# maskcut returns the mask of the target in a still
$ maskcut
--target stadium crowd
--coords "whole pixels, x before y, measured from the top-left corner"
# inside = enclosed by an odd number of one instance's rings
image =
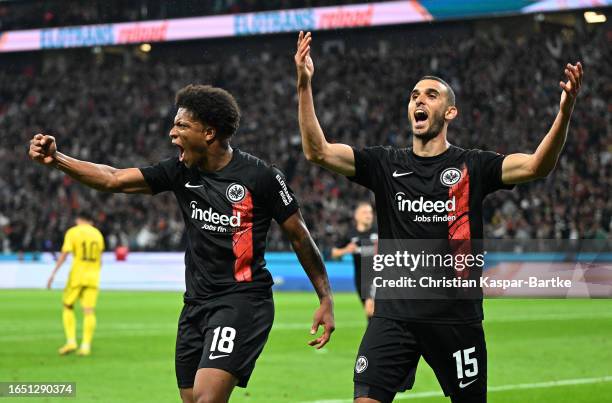
[[[268,0],[264,1],[250,0],[223,0],[201,1],[172,0],[168,1],[150,0],[132,0],[128,2],[124,0],[22,0],[16,1],[0,2],[0,31],[30,28],[46,28],[63,26],[110,23],[132,21],[137,21],[239,13],[337,5],[368,2],[364,0]]]
[[[61,245],[62,236],[79,208],[95,212],[97,223],[107,239],[108,249],[125,244],[133,250],[181,250],[183,221],[170,193],[155,197],[103,194],[83,187],[57,171],[45,169],[27,159],[26,151],[30,137],[38,131],[56,135],[59,149],[75,157],[120,167],[144,166],[177,153],[166,136],[175,112],[172,103],[175,91],[190,82],[209,83],[226,88],[236,96],[244,114],[233,145],[278,165],[286,174],[319,247],[328,250],[349,227],[355,202],[372,197],[365,189],[307,162],[301,153],[292,49],[272,47],[262,52],[242,52],[229,46],[225,52],[200,54],[187,64],[183,56],[144,59],[127,57],[99,62],[97,58],[54,57],[38,65],[0,69],[0,172],[0,241],[4,251],[55,250]],[[421,75],[434,74],[447,79],[456,91],[460,116],[449,128],[449,142],[462,147],[489,149],[504,153],[533,151],[548,129],[558,109],[560,90],[558,86],[565,62],[583,60],[585,78],[563,154],[554,172],[548,178],[497,193],[486,200],[485,236],[495,238],[609,238],[612,215],[612,120],[612,83],[609,76],[611,31],[602,26],[592,30],[579,26],[575,29],[527,31],[513,35],[499,27],[436,37],[429,31],[388,31],[376,33],[376,46],[364,45],[352,35],[368,35],[362,31],[319,41],[314,50],[315,73],[314,86],[318,116],[329,140],[360,146],[384,144],[403,147],[410,144],[406,112],[409,91]],[[268,237],[270,251],[290,248],[276,224]],[[415,38],[409,47],[403,39],[407,34]]]

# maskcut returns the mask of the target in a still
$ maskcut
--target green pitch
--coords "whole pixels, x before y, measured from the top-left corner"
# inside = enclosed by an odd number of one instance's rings
[[[64,342],[61,322],[60,291],[12,291],[2,290],[0,296],[0,381],[72,381],[77,383],[77,399],[27,399],[27,401],[130,402],[179,402],[175,381],[173,360],[176,325],[181,305],[181,294],[165,292],[101,292],[98,304],[98,324],[91,357],[57,356],[57,348]],[[490,402],[605,402],[612,396],[612,300],[487,300],[485,323],[489,355]],[[248,389],[235,389],[231,402],[308,402],[332,400],[337,403],[351,401],[353,366],[356,352],[365,324],[359,302],[353,294],[336,294],[336,313],[337,329],[330,344],[321,352],[306,346],[311,315],[317,304],[312,293],[276,293],[276,321],[268,343],[258,362]],[[446,402],[438,396],[439,386],[428,366],[421,361],[414,392],[397,396],[399,401]],[[79,314],[79,339],[82,326]]]

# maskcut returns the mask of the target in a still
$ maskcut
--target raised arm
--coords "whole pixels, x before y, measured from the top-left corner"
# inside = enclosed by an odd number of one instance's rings
[[[101,191],[120,193],[140,193],[151,194],[151,191],[140,170],[136,168],[119,169],[105,165],[93,163],[76,159],[58,152],[55,137],[41,134],[37,134],[30,140],[29,157],[33,160],[46,166],[56,168],[64,172],[82,184]]]
[[[559,111],[550,129],[533,154],[510,154],[504,159],[502,167],[502,181],[506,184],[516,184],[529,181],[547,176],[554,168],[564,145],[567,136],[570,120],[578,93],[580,89],[583,75],[582,65],[579,61],[576,65],[567,64],[565,71],[568,81],[558,83],[562,89]]]
[[[346,144],[330,143],[326,140],[325,136],[316,116],[314,105],[311,82],[314,71],[314,65],[310,55],[310,45],[312,37],[310,32],[306,33],[300,32],[297,44],[297,50],[294,58],[297,70],[297,85],[299,108],[299,124],[302,140],[303,149],[306,159],[334,172],[349,176],[355,176],[355,162],[352,148]]]
[[[299,211],[298,211],[282,222],[281,227],[289,239],[299,260],[315,289],[320,301],[320,306],[314,314],[311,334],[315,334],[320,324],[324,327],[324,331],[321,336],[309,342],[310,345],[320,349],[328,342],[335,328],[335,324],[333,310],[333,300],[328,278],[322,257],[307,228]]]

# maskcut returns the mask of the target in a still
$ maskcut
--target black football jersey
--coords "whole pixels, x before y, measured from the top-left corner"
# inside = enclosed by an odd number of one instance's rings
[[[165,160],[155,165],[140,169],[153,194],[172,190],[177,200],[185,223],[187,243],[185,255],[185,271],[186,291],[184,295],[185,302],[195,304],[217,296],[236,292],[269,293],[273,282],[264,258],[267,234],[272,218],[281,224],[299,208],[295,195],[286,182],[284,176],[278,169],[251,155],[234,148],[231,161],[219,171],[206,172],[194,167],[188,168],[176,157]]]
[[[370,229],[364,231],[360,231],[353,225],[344,237],[339,240],[336,244],[336,248],[342,248],[346,246],[350,243],[355,243],[358,248],[353,255],[355,266],[355,273],[357,276],[360,272],[361,262],[362,257],[370,257],[374,255],[378,238],[377,228],[374,224]]]
[[[362,260],[367,259],[371,259],[376,252],[378,237],[377,228],[374,224],[370,229],[364,231],[360,231],[353,225],[348,232],[336,245],[337,248],[342,248],[351,242],[357,244],[357,250],[352,254],[354,267],[354,279],[357,292],[365,299],[365,297],[369,297],[371,293],[369,288],[362,290],[361,283],[362,285]]]
[[[376,199],[379,238],[383,243],[385,239],[478,240],[483,238],[482,202],[486,195],[498,189],[512,189],[501,181],[501,169],[504,156],[493,152],[477,150],[467,150],[451,145],[446,151],[434,157],[421,157],[415,154],[411,148],[401,149],[379,146],[354,151],[356,174],[350,179],[372,190]],[[448,299],[422,300],[405,299],[377,299],[375,316],[422,322],[441,323],[465,323],[481,321],[483,317],[482,299]]]

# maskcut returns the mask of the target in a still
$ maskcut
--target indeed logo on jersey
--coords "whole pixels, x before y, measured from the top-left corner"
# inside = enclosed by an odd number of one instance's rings
[[[456,216],[451,213],[455,213],[456,205],[456,200],[455,196],[445,201],[443,200],[439,200],[435,201],[427,200],[422,196],[416,200],[412,200],[406,197],[406,193],[399,192],[395,194],[395,199],[397,207],[400,212],[422,213],[426,213],[428,214],[415,215],[413,221],[418,222],[443,222],[454,221]],[[434,214],[439,213],[444,215]]]
[[[192,210],[191,217],[193,219],[206,222],[201,229],[219,232],[231,232],[225,227],[227,226],[234,228],[239,228],[241,224],[241,216],[239,211],[236,215],[226,215],[213,211],[212,206],[205,210],[197,207],[197,201],[191,201],[190,206]]]

